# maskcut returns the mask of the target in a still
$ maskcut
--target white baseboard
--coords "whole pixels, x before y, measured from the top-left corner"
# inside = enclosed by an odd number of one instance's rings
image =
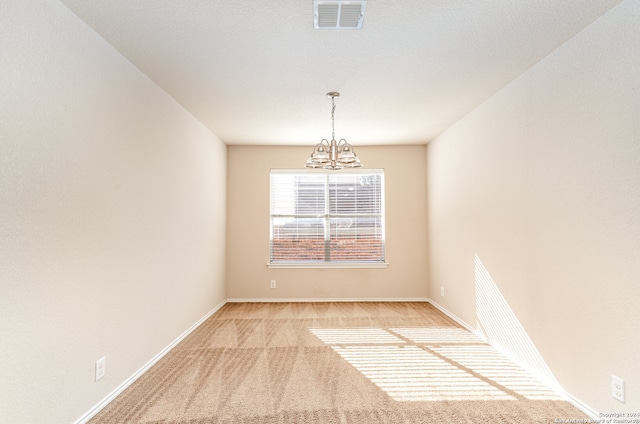
[[[602,417],[600,417],[598,412],[594,410],[590,407],[563,389],[563,393],[566,400],[574,406],[579,409],[586,414],[595,422],[601,422]]]
[[[426,300],[433,306],[441,312],[472,333],[477,336],[481,339],[488,342],[483,335],[479,333],[476,329],[468,324],[445,308],[440,305],[432,299]]]
[[[183,333],[148,362],[103,399],[96,405],[76,421],[74,424],[85,424],[128,387],[139,378],[148,370],[192,332],[228,302],[225,300],[215,307]]]
[[[352,302],[429,302],[428,298],[419,297],[415,298],[228,298],[227,303],[271,303],[294,302]]]

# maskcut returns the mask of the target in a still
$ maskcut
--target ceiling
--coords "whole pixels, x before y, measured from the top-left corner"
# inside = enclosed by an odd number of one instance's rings
[[[314,30],[312,0],[60,0],[70,9],[227,144],[270,145],[310,145],[331,136],[331,101],[324,94],[338,90],[342,95],[336,99],[335,130],[337,138],[345,138],[354,145],[405,144],[427,143],[622,0],[368,0],[362,30]]]

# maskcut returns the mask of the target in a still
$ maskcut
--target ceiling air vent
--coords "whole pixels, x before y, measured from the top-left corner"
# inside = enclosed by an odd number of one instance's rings
[[[333,0],[313,0],[314,14],[314,28],[319,29],[361,29],[367,0],[343,0],[339,1]]]

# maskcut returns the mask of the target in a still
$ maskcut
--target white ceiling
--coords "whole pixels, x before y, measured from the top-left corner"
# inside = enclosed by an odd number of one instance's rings
[[[313,30],[313,0],[60,0],[134,64],[228,144],[313,144],[331,136],[331,101],[324,95],[331,90],[342,94],[336,101],[336,138],[347,138],[353,145],[426,143],[622,0],[368,0],[362,30]]]

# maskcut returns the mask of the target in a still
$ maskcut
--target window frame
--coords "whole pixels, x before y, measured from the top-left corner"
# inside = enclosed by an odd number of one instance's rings
[[[266,265],[270,268],[388,268],[386,247],[385,184],[385,174],[384,169],[353,169],[336,171],[320,169],[279,169],[271,168],[269,175],[269,259]],[[379,174],[381,178],[380,197],[381,195],[381,206],[380,215],[376,214],[380,219],[380,229],[382,241],[382,261],[368,261],[364,260],[358,261],[339,260],[335,261],[327,260],[306,260],[272,261],[273,237],[274,229],[273,225],[274,215],[272,205],[272,174],[323,175],[330,176],[337,172],[344,174],[352,175],[361,174]],[[332,216],[339,216],[339,214],[331,214],[330,210],[325,210],[325,214],[322,215],[324,219],[331,220]],[[325,187],[325,199],[328,199],[328,191]],[[325,238],[325,243],[330,242]]]

